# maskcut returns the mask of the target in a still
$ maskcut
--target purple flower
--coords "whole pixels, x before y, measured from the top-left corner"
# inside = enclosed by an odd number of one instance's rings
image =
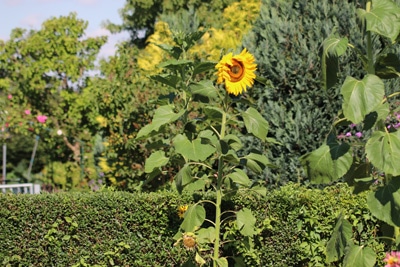
[[[348,132],[344,135],[347,137],[351,137],[352,136],[351,132]]]
[[[355,135],[356,136],[359,138],[360,138],[364,135],[360,132],[356,132]]]
[[[351,128],[351,129],[357,126],[355,125],[357,124],[352,123],[352,125],[351,123],[349,127]]]

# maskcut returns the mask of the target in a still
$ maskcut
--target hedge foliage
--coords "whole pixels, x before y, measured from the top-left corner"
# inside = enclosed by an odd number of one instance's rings
[[[104,191],[95,193],[66,193],[31,195],[0,194],[1,215],[0,220],[0,257],[4,266],[68,266],[179,266],[189,258],[191,252],[174,245],[173,237],[178,230],[180,220],[177,214],[178,206],[195,202],[199,196],[180,195],[170,192],[131,194],[133,193]],[[337,217],[341,211],[353,225],[355,241],[373,248],[382,260],[385,249],[384,245],[375,239],[379,234],[379,224],[369,213],[363,195],[353,195],[350,188],[344,185],[338,185],[324,189],[309,189],[292,183],[270,192],[266,198],[258,199],[246,194],[224,205],[226,209],[238,209],[245,206],[255,210],[260,232],[253,242],[257,252],[248,255],[246,248],[238,246],[235,242],[225,245],[222,252],[227,255],[243,255],[246,266],[325,266],[325,246],[331,234]],[[239,239],[242,235],[233,227],[225,230],[225,235]],[[210,195],[202,195],[203,198],[210,198]],[[212,216],[212,212],[207,212],[208,216]]]

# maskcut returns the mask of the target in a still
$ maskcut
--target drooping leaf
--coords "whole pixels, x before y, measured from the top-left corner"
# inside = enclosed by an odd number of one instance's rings
[[[255,218],[250,209],[246,208],[241,209],[243,210],[238,211],[236,215],[237,217],[236,223],[242,235],[247,236],[252,236],[256,234],[257,233],[255,229],[256,218]]]
[[[159,75],[154,75],[150,77],[150,78],[154,80],[162,83],[166,85],[170,86],[174,88],[176,88],[177,85],[180,80],[180,78],[179,77],[175,75],[165,74],[157,74]]]
[[[164,106],[162,106],[157,109],[156,109],[152,122],[149,124],[140,129],[138,133],[136,138],[138,139],[142,139],[146,137],[153,132],[158,132],[161,127],[165,125],[173,122],[180,118],[184,113],[186,111],[182,110],[177,113],[175,113],[172,106],[168,105]]]
[[[190,207],[187,209],[184,219],[181,225],[181,228],[186,232],[194,232],[196,228],[200,227],[203,223],[206,217],[206,213],[204,207],[200,205],[194,205]]]
[[[188,160],[200,161],[204,161],[216,151],[215,147],[206,142],[203,142],[201,138],[198,138],[194,140],[190,141],[185,135],[179,134],[173,140],[173,144],[177,153],[181,154],[185,158]]]
[[[323,43],[324,53],[327,56],[339,56],[343,55],[346,51],[347,50],[348,40],[346,37],[342,38],[338,37],[336,33],[334,31],[334,33],[330,35],[327,39],[325,39]]]
[[[169,159],[169,158],[165,156],[165,152],[163,151],[157,151],[153,153],[146,159],[145,166],[145,173],[150,173],[154,171],[154,170],[166,165],[168,163]]]
[[[243,146],[242,142],[241,142],[240,138],[235,135],[231,134],[227,134],[223,139],[228,144],[230,148],[235,150],[236,151],[242,148]]]
[[[246,110],[246,111],[241,113],[242,116],[246,127],[247,131],[257,137],[263,141],[265,141],[265,140],[267,136],[269,126],[268,123],[257,110],[251,107]]]
[[[211,227],[206,228],[202,228],[197,231],[197,239],[199,242],[200,243],[213,243],[215,239],[215,228],[210,226]]]
[[[327,244],[326,249],[326,257],[327,255],[326,262],[329,263],[334,262],[339,260],[344,254],[346,247],[352,244],[352,225],[345,219],[342,214],[338,218],[332,234]]]
[[[163,68],[175,69],[173,68],[176,66],[187,65],[193,63],[193,61],[192,60],[176,59],[172,59],[163,62],[158,65],[158,67]]]
[[[393,226],[400,227],[400,177],[393,177],[391,181],[387,185],[380,187],[377,191],[369,193],[367,197],[367,203],[370,210],[373,215],[379,219]]]
[[[214,99],[218,97],[218,93],[217,90],[213,84],[210,80],[204,80],[199,82],[190,84],[189,87],[193,95],[200,95],[206,97],[210,99]]]
[[[245,160],[244,165],[246,166],[253,171],[257,173],[261,173],[269,164],[269,162],[268,158],[264,155],[257,153],[250,153],[242,158]]]
[[[193,181],[193,178],[191,173],[191,169],[189,165],[187,164],[185,164],[179,171],[175,178],[175,181],[176,187],[179,193],[181,193],[184,187]]]
[[[348,249],[344,258],[343,262],[343,266],[346,267],[374,267],[376,262],[376,254],[371,248],[362,246],[354,245],[353,243]]]
[[[233,172],[227,175],[225,179],[229,179],[234,183],[243,186],[248,187],[251,185],[251,181],[247,175],[243,170],[235,168]]]
[[[344,83],[341,88],[341,93],[343,96],[343,111],[346,118],[356,124],[362,122],[367,114],[373,111],[378,107],[382,100],[385,94],[384,85],[381,79],[377,75],[367,74],[361,81],[351,77],[347,77]]]
[[[198,74],[215,68],[216,63],[214,62],[204,61],[206,62],[201,62],[198,64],[194,66],[193,75],[197,75]]]
[[[400,131],[392,132],[392,133],[381,131],[375,131],[369,139],[366,144],[365,149],[367,157],[372,164],[386,173],[391,174],[395,176],[400,175]]]
[[[353,159],[350,148],[347,144],[337,144],[337,149],[332,143],[329,145],[325,144],[316,150],[301,157],[300,159],[304,167],[306,172],[312,183],[328,183],[336,180],[342,177],[349,170],[352,163]]]

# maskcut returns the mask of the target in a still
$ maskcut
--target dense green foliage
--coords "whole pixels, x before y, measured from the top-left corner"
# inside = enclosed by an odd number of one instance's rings
[[[91,194],[74,193],[70,194],[14,195],[0,195],[0,204],[3,212],[0,221],[0,257],[4,262],[11,261],[13,266],[57,266],[85,266],[82,262],[92,265],[111,266],[113,261],[115,265],[145,266],[178,266],[190,255],[180,246],[174,247],[173,236],[179,228],[180,220],[177,214],[177,208],[181,205],[194,203],[201,195],[178,195],[174,193],[149,193],[135,194],[105,191]],[[380,236],[381,226],[369,213],[363,195],[352,195],[350,187],[340,185],[322,190],[309,189],[295,185],[288,185],[272,191],[265,198],[257,199],[249,195],[238,197],[229,202],[224,202],[223,209],[237,209],[248,207],[256,211],[257,223],[261,230],[254,244],[256,253],[247,254],[247,248],[236,246],[236,242],[225,244],[222,253],[226,255],[245,255],[245,266],[325,266],[325,247],[330,237],[336,219],[340,212],[352,223],[354,242],[359,242],[375,250],[380,261],[382,259],[385,245],[374,238]],[[236,226],[224,230],[226,235],[242,239]],[[206,206],[208,216],[212,216],[212,206]],[[206,199],[210,199],[213,195],[202,195]]]
[[[270,123],[270,136],[275,138],[282,145],[276,145],[270,148],[270,154],[278,168],[269,170],[264,174],[270,183],[283,183],[287,181],[304,181],[305,177],[299,160],[300,156],[320,146],[330,130],[330,126],[341,107],[341,97],[339,93],[340,86],[347,75],[358,77],[363,75],[363,66],[352,53],[346,53],[340,59],[340,71],[337,82],[329,91],[325,91],[322,83],[321,62],[322,42],[335,30],[341,36],[346,36],[352,44],[359,48],[363,47],[360,42],[364,39],[359,30],[360,24],[357,20],[356,11],[360,7],[356,1],[337,1],[325,0],[301,1],[263,0],[260,17],[253,26],[252,33],[245,38],[243,45],[253,52],[259,64],[258,68],[260,75],[270,80],[271,85],[267,86],[258,85],[248,92],[257,102],[258,109],[263,111],[263,115]],[[255,142],[249,140],[249,147],[260,145]],[[380,43],[380,39],[374,39],[377,47]]]

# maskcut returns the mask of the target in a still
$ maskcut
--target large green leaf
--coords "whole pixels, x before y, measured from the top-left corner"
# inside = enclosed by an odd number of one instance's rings
[[[369,139],[366,144],[365,148],[367,157],[372,164],[376,167],[388,174],[391,174],[395,176],[400,175],[400,131],[392,132],[392,133],[381,131],[375,131]]]
[[[323,43],[324,53],[327,56],[339,56],[343,55],[346,51],[348,43],[348,39],[344,37],[345,38],[342,38],[338,37],[335,33],[330,35],[327,39],[325,39]]]
[[[250,209],[246,208],[242,209],[243,210],[238,211],[236,215],[237,217],[236,223],[242,235],[247,236],[252,236],[256,234],[257,233],[255,229],[256,218],[255,218]]]
[[[162,83],[166,85],[170,86],[174,88],[176,88],[176,87],[178,83],[181,79],[177,76],[176,75],[164,74],[160,74],[158,75],[154,75],[150,77],[150,78],[154,80]]]
[[[218,93],[217,90],[213,84],[210,80],[206,80],[195,83],[191,83],[189,86],[190,89],[193,95],[200,95],[206,97],[210,99],[213,99],[218,97]]]
[[[198,74],[215,68],[216,63],[214,62],[204,61],[206,62],[201,62],[195,65],[193,71],[193,75],[197,75]]]
[[[257,137],[263,141],[265,141],[265,140],[267,136],[269,126],[268,123],[257,110],[251,107],[246,110],[246,111],[241,113],[242,116],[246,127],[247,131]]]
[[[374,251],[370,248],[356,245],[351,245],[346,252],[346,254],[344,258],[343,265],[345,267],[371,267],[375,266],[376,259],[376,255]]]
[[[359,8],[358,13],[360,17],[366,20],[367,30],[372,31],[376,33],[386,37],[390,39],[394,42],[399,34],[400,32],[400,8],[394,1],[390,0],[372,0],[372,9],[368,12]]]
[[[350,121],[356,124],[362,122],[367,114],[375,110],[380,104],[385,94],[383,81],[379,77],[375,75],[370,74],[365,76],[362,80],[358,80],[352,77],[347,77],[344,83],[341,88],[341,93],[343,96],[343,112],[346,118]]]
[[[259,153],[254,153],[252,152],[242,158],[244,161],[244,165],[253,171],[257,173],[261,173],[269,164],[269,161],[267,157],[266,156]]]
[[[203,223],[206,217],[206,213],[204,207],[200,205],[193,205],[186,211],[184,219],[181,225],[181,228],[186,232],[194,232],[196,228],[200,227]]]
[[[180,194],[185,186],[193,181],[193,178],[191,173],[191,169],[189,165],[187,164],[185,164],[179,171],[175,178],[175,183],[178,191]]]
[[[169,105],[165,105],[160,107],[156,110],[153,118],[152,123],[149,124],[140,129],[137,135],[136,139],[141,139],[147,137],[150,133],[154,132],[158,132],[161,127],[167,124],[169,124],[175,121],[181,117],[184,113],[186,111],[182,110],[177,113],[174,112],[173,107]]]
[[[395,177],[385,186],[380,188],[376,191],[369,194],[367,198],[367,203],[370,210],[373,215],[379,219],[393,226],[400,227],[400,177]]]
[[[250,186],[252,182],[251,181],[247,175],[243,170],[239,169],[236,168],[233,172],[227,175],[226,178],[230,179],[233,183],[243,186],[248,187]]]
[[[316,150],[301,157],[301,161],[309,178],[310,178],[312,183],[329,183],[338,179],[342,177],[349,170],[352,163],[353,159],[349,145],[345,143],[342,144],[330,145],[325,144]]]
[[[352,225],[344,218],[342,213],[338,218],[331,237],[328,242],[326,248],[326,262],[329,263],[337,261],[343,256],[345,251],[346,247],[352,244]]]
[[[201,137],[194,140],[190,141],[185,135],[179,134],[173,140],[173,144],[177,153],[181,154],[185,158],[188,160],[199,161],[204,161],[216,151],[216,148],[208,143],[203,141]]]
[[[169,159],[169,158],[166,157],[164,152],[162,151],[157,151],[153,153],[146,159],[145,166],[145,173],[150,173],[154,170],[161,167],[166,165],[168,163]]]

